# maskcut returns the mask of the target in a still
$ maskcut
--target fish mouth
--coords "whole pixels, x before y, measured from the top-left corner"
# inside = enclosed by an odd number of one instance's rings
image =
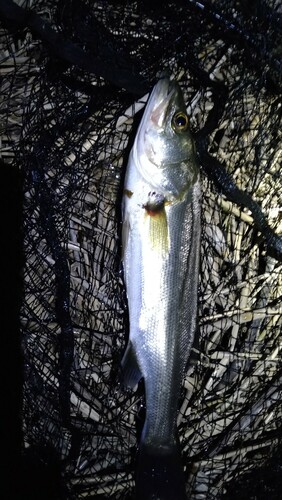
[[[151,94],[148,102],[146,108],[143,118],[143,123],[148,121],[150,125],[157,128],[162,129],[164,128],[165,120],[167,115],[167,111],[170,105],[171,101],[176,99],[180,90],[178,84],[174,81],[168,80],[170,79],[166,77],[161,79],[155,86]]]
[[[162,78],[155,87],[150,100],[149,107],[149,118],[153,126],[155,126],[159,128],[163,128],[168,108],[171,102],[176,96],[178,92],[178,86],[175,81],[171,81],[167,78]]]
[[[153,89],[146,105],[143,116],[141,120],[135,140],[133,150],[133,155],[137,168],[142,176],[149,183],[154,186],[160,186],[160,168],[162,164],[162,158],[165,152],[164,144],[165,138],[165,132],[169,127],[171,120],[170,116],[172,111],[181,100],[181,91],[178,83],[166,77],[159,80]],[[155,174],[152,166],[156,167]],[[141,158],[143,158],[143,162],[139,163]]]

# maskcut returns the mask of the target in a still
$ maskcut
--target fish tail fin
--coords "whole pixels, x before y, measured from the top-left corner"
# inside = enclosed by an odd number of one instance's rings
[[[136,500],[186,500],[185,485],[185,481],[180,452],[180,447],[176,444],[169,447],[155,447],[141,444],[138,456],[137,464],[135,496]]]

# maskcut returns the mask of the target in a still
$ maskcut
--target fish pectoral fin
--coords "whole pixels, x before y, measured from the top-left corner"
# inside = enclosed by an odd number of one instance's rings
[[[128,387],[133,389],[138,383],[142,377],[138,364],[135,352],[132,345],[130,341],[129,342],[125,352],[121,363],[123,374],[124,385]]]

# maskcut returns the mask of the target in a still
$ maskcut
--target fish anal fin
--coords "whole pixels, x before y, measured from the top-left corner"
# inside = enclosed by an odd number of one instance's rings
[[[135,352],[131,342],[129,341],[128,345],[124,354],[121,364],[122,368],[124,385],[128,387],[133,389],[138,383],[142,377],[138,364]]]

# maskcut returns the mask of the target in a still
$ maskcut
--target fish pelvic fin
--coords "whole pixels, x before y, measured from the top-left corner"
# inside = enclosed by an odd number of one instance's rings
[[[131,342],[129,341],[121,363],[123,376],[123,381],[124,385],[132,389],[136,386],[142,377],[138,364],[135,352]]]
[[[135,500],[187,500],[185,489],[185,481],[180,451],[180,447],[176,444],[168,447],[158,447],[141,444],[137,461],[137,465],[135,487]]]

